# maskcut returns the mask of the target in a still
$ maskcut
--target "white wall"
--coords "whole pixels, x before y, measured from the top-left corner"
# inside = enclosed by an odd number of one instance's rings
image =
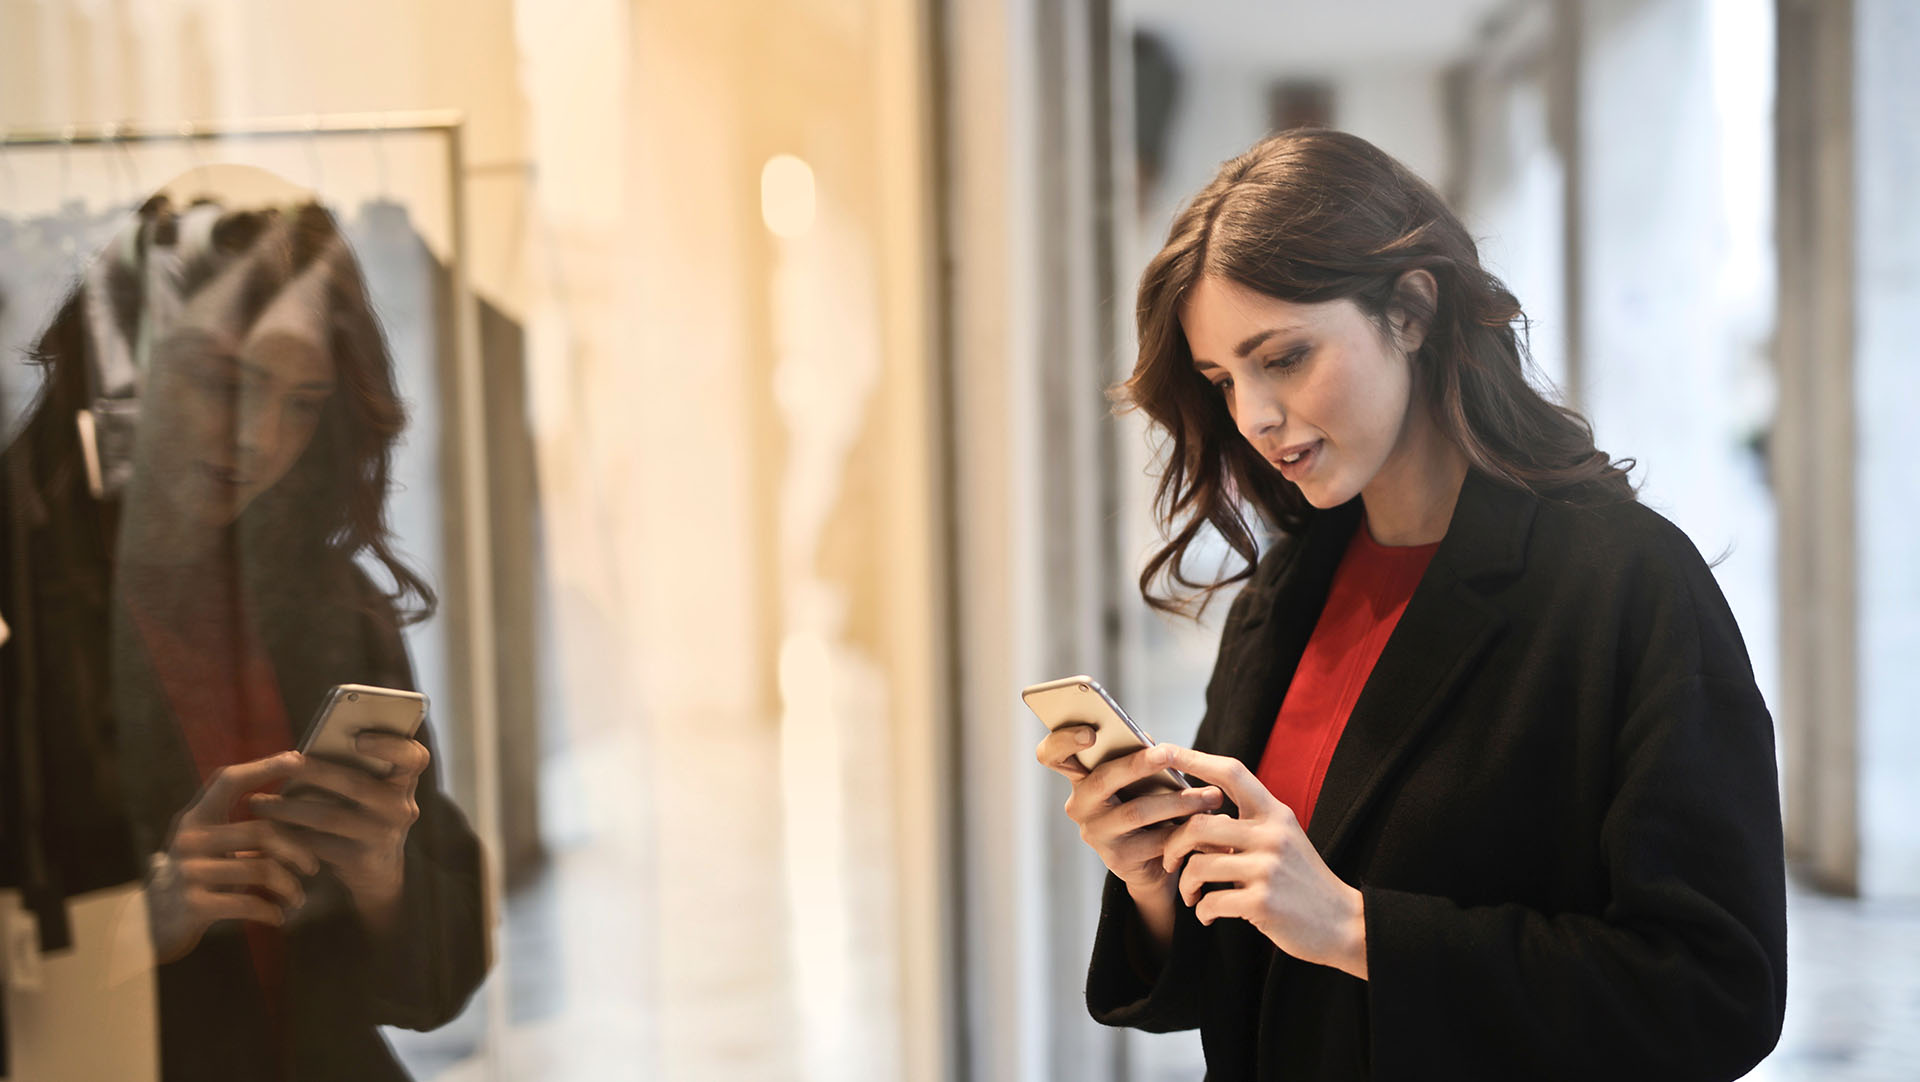
[[[1920,898],[1920,740],[1914,712],[1920,690],[1920,567],[1913,558],[1920,521],[1920,470],[1915,467],[1914,436],[1920,416],[1920,366],[1915,365],[1914,324],[1920,309],[1920,212],[1913,197],[1915,177],[1920,177],[1920,134],[1912,120],[1920,111],[1920,68],[1911,60],[1920,43],[1920,7],[1900,0],[1855,0],[1855,89],[1858,309],[1854,366],[1857,445],[1857,567],[1860,659],[1859,732],[1862,893],[1870,897]]]
[[[1335,80],[1334,115],[1335,126],[1372,141],[1430,183],[1445,189],[1449,137],[1444,118],[1440,70],[1435,66],[1402,64],[1341,70]]]
[[[1764,346],[1771,296],[1745,272],[1766,253],[1769,222],[1727,216],[1741,189],[1769,170],[1770,149],[1731,137],[1768,121],[1770,69],[1748,72],[1760,84],[1731,99],[1740,112],[1724,113],[1716,91],[1714,26],[1707,0],[1594,0],[1584,6],[1580,128],[1584,166],[1581,228],[1585,246],[1581,399],[1602,450],[1638,459],[1642,501],[1679,524],[1706,558],[1726,557],[1714,570],[1743,631],[1762,691],[1772,701],[1777,687],[1773,511],[1760,460],[1742,445],[1759,423],[1754,396],[1765,392]]]

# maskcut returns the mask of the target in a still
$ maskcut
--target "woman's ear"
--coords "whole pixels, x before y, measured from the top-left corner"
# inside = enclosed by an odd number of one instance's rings
[[[1424,343],[1437,307],[1438,293],[1437,282],[1429,271],[1417,268],[1402,274],[1396,282],[1388,313],[1397,346],[1409,355],[1416,353]]]

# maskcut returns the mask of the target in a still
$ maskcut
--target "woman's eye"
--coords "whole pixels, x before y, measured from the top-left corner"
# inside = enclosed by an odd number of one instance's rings
[[[1211,382],[1217,392],[1224,396],[1228,395],[1232,391],[1233,381],[1230,379],[1224,379]]]
[[[1307,350],[1302,349],[1281,356],[1267,362],[1266,368],[1284,371],[1290,369],[1298,365],[1307,356]]]

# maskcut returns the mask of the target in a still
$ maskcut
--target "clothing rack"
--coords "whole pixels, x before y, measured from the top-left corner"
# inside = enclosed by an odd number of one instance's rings
[[[65,126],[58,129],[9,129],[0,131],[0,151],[15,148],[254,139],[282,140],[322,136],[402,134],[425,132],[445,133],[457,139],[465,125],[464,114],[457,110],[408,111],[318,114],[227,121],[187,121],[171,127],[133,123]]]
[[[15,150],[243,140],[286,141],[350,136],[377,137],[392,134],[433,134],[444,138],[449,200],[449,240],[455,334],[454,402],[461,529],[453,533],[467,609],[455,657],[465,663],[467,754],[471,766],[474,825],[490,858],[484,860],[489,930],[495,926],[503,891],[503,844],[499,800],[498,725],[489,493],[484,425],[483,376],[478,337],[478,309],[468,272],[465,136],[466,116],[458,109],[320,114],[181,123],[170,127],[135,123],[66,126],[59,129],[0,129],[0,156]],[[505,956],[490,940],[491,981],[485,993],[488,1023],[480,1050],[486,1062],[498,1064],[492,1053],[507,1023]]]

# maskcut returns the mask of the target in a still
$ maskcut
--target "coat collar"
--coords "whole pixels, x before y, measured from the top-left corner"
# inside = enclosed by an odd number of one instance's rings
[[[1470,470],[1463,484],[1446,535],[1368,679],[1334,754],[1310,822],[1310,838],[1329,861],[1432,724],[1505,623],[1505,615],[1488,599],[1487,588],[1522,571],[1537,498]],[[1360,520],[1359,500],[1315,515],[1306,532],[1269,575],[1260,575],[1247,589],[1258,590],[1231,643],[1223,643],[1231,679],[1219,749],[1256,769],[1288,686],[1321,611],[1336,568]]]

